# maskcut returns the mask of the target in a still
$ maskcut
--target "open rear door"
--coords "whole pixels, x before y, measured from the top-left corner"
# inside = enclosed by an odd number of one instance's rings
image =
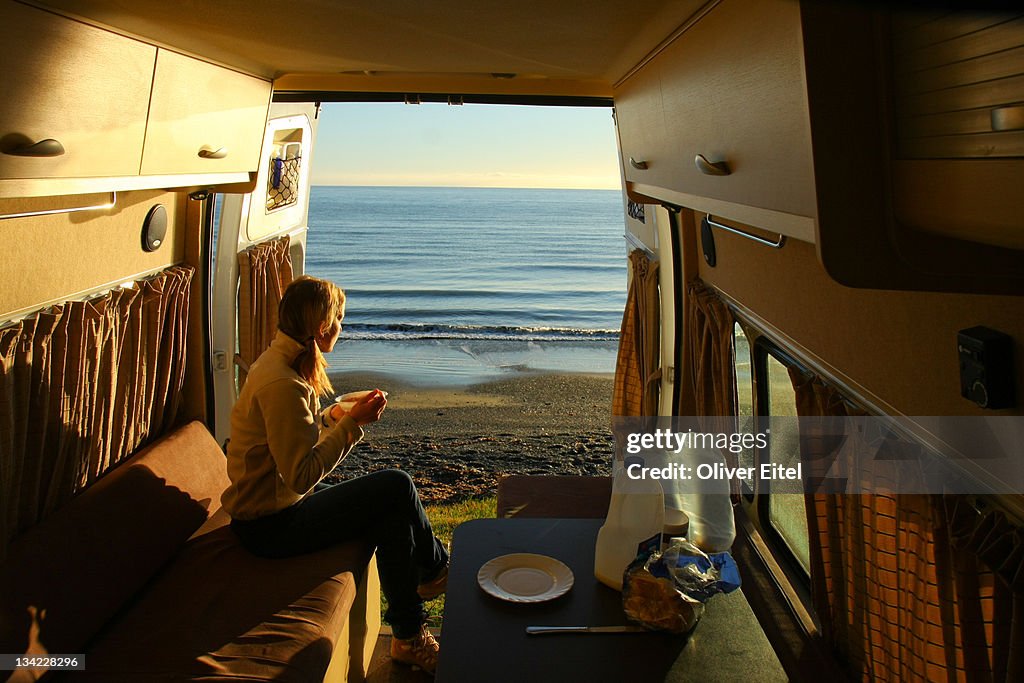
[[[238,347],[238,318],[239,254],[255,245],[289,235],[293,275],[302,275],[304,268],[310,182],[310,167],[317,120],[318,107],[311,103],[275,103],[271,107],[263,144],[259,175],[253,193],[223,195],[215,253],[213,287],[212,358],[215,410],[215,436],[221,444],[230,435],[229,415],[237,395],[237,370],[235,359]]]

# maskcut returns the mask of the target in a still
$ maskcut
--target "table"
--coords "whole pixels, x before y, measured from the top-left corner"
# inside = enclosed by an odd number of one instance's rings
[[[659,633],[525,635],[529,625],[609,625],[628,624],[621,606],[621,594],[599,583],[593,575],[593,557],[596,535],[603,519],[476,519],[459,526],[454,533],[444,619],[440,636],[441,650],[436,680],[445,683],[477,683],[481,681],[520,681],[528,683],[630,681],[638,682],[740,680],[756,671],[758,680],[788,680],[741,592],[713,597],[700,624],[690,637]],[[481,565],[497,556],[518,552],[533,552],[557,558],[572,569],[576,582],[567,594],[549,602],[529,604],[508,603],[492,597],[478,587],[476,575]]]

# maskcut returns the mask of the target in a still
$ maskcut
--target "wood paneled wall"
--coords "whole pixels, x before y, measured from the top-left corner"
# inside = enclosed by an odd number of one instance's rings
[[[746,239],[715,230],[718,265],[711,269],[699,255],[699,220],[680,220],[684,234],[684,249],[697,254],[699,277],[757,316],[785,337],[776,341],[795,343],[796,351],[862,393],[878,407],[907,415],[1024,415],[1024,297],[855,289],[836,284],[824,271],[811,244],[791,240],[780,250],[770,249]],[[957,331],[982,324],[1014,337],[1017,407],[1002,411],[984,411],[960,396],[957,345]]]
[[[0,242],[3,252],[0,262],[0,319],[10,317],[10,313],[73,297],[82,292],[181,262],[184,257],[185,195],[161,191],[138,191],[118,194],[116,207],[108,210],[0,220]],[[109,200],[109,194],[0,200],[0,214],[80,205],[99,204]],[[141,234],[144,220],[151,207],[159,202],[167,209],[168,227],[163,245],[154,252],[143,252]]]

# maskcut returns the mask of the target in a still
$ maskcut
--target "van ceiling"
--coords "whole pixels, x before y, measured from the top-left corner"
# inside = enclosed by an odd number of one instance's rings
[[[708,0],[443,0],[437,3],[420,0],[207,0],[39,0],[31,3],[117,29],[126,33],[267,78],[299,73],[332,74],[351,72],[471,75],[516,74],[520,77],[615,83]]]

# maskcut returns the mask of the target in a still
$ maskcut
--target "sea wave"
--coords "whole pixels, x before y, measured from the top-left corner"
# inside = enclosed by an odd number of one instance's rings
[[[587,329],[547,327],[493,326],[453,325],[435,324],[351,324],[344,326],[343,338],[355,340],[407,340],[456,339],[510,341],[618,341],[619,331],[612,329]]]

